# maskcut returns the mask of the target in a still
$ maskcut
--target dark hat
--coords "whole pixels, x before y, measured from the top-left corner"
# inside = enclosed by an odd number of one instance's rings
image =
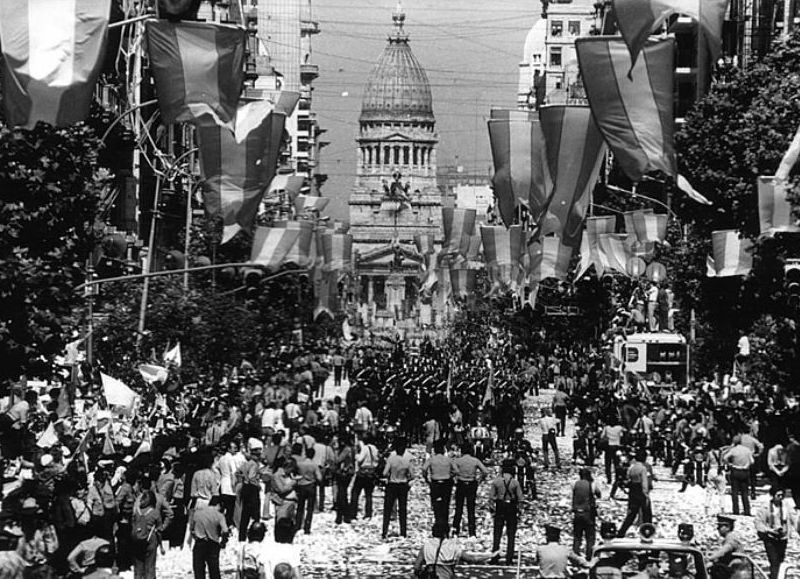
[[[731,517],[724,515],[717,515],[717,525],[725,524],[730,526],[733,527],[735,523],[735,519]]]
[[[516,465],[516,461],[512,458],[504,458],[501,464],[502,469],[514,469]]]
[[[560,536],[562,530],[558,527],[549,524],[544,526],[545,534],[548,536]]]
[[[640,568],[651,564],[660,564],[660,558],[657,556],[649,553],[644,555],[640,558]]]

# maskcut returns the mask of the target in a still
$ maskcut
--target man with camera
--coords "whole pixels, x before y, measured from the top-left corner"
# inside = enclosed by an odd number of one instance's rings
[[[799,530],[797,514],[790,502],[785,497],[785,490],[779,487],[771,486],[770,491],[771,500],[756,512],[755,523],[757,534],[764,544],[766,553],[770,566],[770,579],[777,579],[780,567],[785,558],[789,535]]]

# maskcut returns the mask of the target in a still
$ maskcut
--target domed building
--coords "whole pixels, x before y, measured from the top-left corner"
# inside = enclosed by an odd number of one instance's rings
[[[398,327],[398,323],[416,321],[420,314],[419,289],[420,257],[415,250],[414,235],[429,234],[440,244],[442,236],[441,214],[442,196],[436,184],[436,146],[438,142],[430,83],[425,71],[411,50],[408,36],[404,30],[405,14],[399,4],[393,13],[393,30],[365,85],[359,122],[356,183],[349,199],[350,223],[358,284],[355,292],[360,308],[369,310],[370,325]]]

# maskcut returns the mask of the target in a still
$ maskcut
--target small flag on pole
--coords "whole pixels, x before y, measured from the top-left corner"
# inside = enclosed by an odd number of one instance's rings
[[[39,448],[49,448],[59,443],[59,438],[57,432],[56,432],[54,423],[50,422],[44,432],[38,437],[36,444]]]
[[[0,41],[3,57],[3,100],[10,125],[32,128],[40,121],[59,127],[65,126],[84,120],[87,116],[104,55],[111,0],[68,0],[54,1],[32,0],[6,0],[0,3]]]
[[[122,382],[101,372],[101,379],[105,397],[109,406],[122,406],[128,408],[132,408],[136,397],[136,393]]]
[[[707,261],[707,266],[713,265],[714,275],[708,277],[722,277],[745,276],[749,274],[752,268],[753,258],[752,254],[753,244],[749,239],[740,237],[738,230],[721,230],[712,232],[712,245],[713,259]]]
[[[168,366],[172,366],[181,367],[182,363],[182,358],[181,351],[180,342],[178,342],[175,347],[165,352],[163,358],[164,363]]]

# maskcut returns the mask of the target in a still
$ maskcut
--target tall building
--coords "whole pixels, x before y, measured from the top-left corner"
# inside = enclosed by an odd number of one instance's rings
[[[363,303],[374,304],[378,317],[382,315],[395,321],[416,315],[420,258],[414,252],[413,240],[416,234],[430,234],[439,242],[442,237],[441,215],[442,195],[437,187],[436,134],[430,83],[424,70],[410,48],[409,37],[404,30],[405,14],[399,4],[393,13],[393,30],[365,85],[357,138],[356,181],[349,200],[350,223],[359,287],[356,292]]]

